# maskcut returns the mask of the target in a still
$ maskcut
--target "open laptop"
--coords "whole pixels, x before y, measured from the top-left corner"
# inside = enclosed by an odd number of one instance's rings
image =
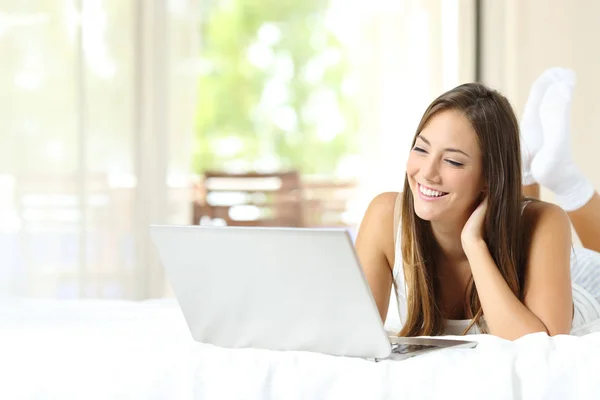
[[[441,339],[401,338],[388,338],[367,282],[364,276],[348,232],[343,229],[171,226],[151,225],[150,232],[192,336],[197,341],[229,348],[256,348],[276,350],[310,351],[342,356],[358,357],[378,360],[387,358],[402,359],[434,349],[453,346],[474,347],[476,342]]]

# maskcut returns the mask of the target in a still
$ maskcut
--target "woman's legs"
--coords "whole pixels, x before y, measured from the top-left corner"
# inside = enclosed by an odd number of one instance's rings
[[[535,81],[531,87],[520,124],[520,128],[521,134],[520,138],[522,169],[522,176],[523,192],[526,197],[540,199],[540,187],[532,173],[532,163],[534,158],[540,151],[542,147],[544,136],[541,119],[541,107],[546,94],[550,86],[564,80],[569,80],[569,76],[573,72],[560,68],[550,68],[540,75]]]
[[[575,80],[575,74],[569,70],[554,68],[545,72],[533,85],[523,119],[525,121],[530,121],[529,125],[522,127],[522,142],[526,145],[539,139],[541,129],[541,144],[529,152],[529,159],[523,158],[524,180],[524,194],[529,197],[539,198],[540,192],[537,182],[554,192],[557,201],[567,212],[582,244],[586,248],[600,252],[600,197],[591,184],[571,159],[569,138],[570,134],[570,106]],[[539,124],[535,125],[535,118],[539,118]]]
[[[527,185],[523,185],[523,192],[526,197],[535,199],[539,199],[540,197],[540,188],[538,184],[536,183],[535,183]]]
[[[543,142],[538,152],[533,156],[531,164],[531,174],[537,183],[551,190],[555,195],[556,202],[564,209],[569,212],[579,209],[588,203],[595,192],[593,186],[573,161],[570,153],[571,149],[570,142],[570,110],[572,95],[574,87],[574,76],[566,75],[564,79],[550,85],[547,90],[540,105],[539,113],[543,136]]]
[[[575,210],[568,212],[569,216],[577,234],[583,246],[588,249],[600,252],[600,196],[596,191],[590,200],[583,206]]]

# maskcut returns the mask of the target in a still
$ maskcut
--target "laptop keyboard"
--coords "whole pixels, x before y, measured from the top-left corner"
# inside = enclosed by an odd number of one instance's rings
[[[395,344],[392,350],[393,355],[394,354],[405,354],[412,353],[414,352],[432,348],[436,348],[436,346],[428,345],[417,345],[399,344]]]

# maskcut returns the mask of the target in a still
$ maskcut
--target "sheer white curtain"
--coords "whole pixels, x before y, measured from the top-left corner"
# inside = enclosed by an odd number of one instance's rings
[[[343,7],[352,27],[347,33],[353,57],[354,72],[358,79],[361,102],[360,106],[362,165],[360,176],[362,196],[355,204],[355,213],[360,216],[373,196],[384,191],[401,191],[404,179],[405,165],[411,142],[421,116],[431,101],[441,93],[458,85],[475,79],[475,8],[473,0],[379,0],[367,2],[363,0],[341,0],[338,6]]]
[[[57,298],[92,297],[145,298],[164,295],[165,279],[148,236],[148,223],[189,223],[191,206],[189,170],[194,118],[199,6],[196,1],[92,0],[33,2],[0,0],[0,83],[0,290],[0,294]]]
[[[166,282],[148,235],[149,223],[190,224],[191,200],[189,171],[194,121],[200,0],[83,0],[36,2],[0,0],[0,169],[0,294],[64,298],[87,297],[144,298],[165,295]],[[358,221],[372,195],[385,190],[401,190],[408,147],[422,112],[433,98],[447,89],[474,78],[474,0],[331,0],[331,22],[352,57],[353,92],[360,94],[359,112],[361,147],[359,174],[363,193],[352,207]]]

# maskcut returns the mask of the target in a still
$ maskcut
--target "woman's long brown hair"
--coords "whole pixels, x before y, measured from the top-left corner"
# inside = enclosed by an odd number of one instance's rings
[[[436,98],[425,112],[420,122],[412,144],[414,146],[416,138],[434,115],[446,110],[457,110],[463,112],[476,132],[482,155],[483,177],[488,189],[488,208],[485,221],[484,238],[495,263],[513,293],[522,301],[524,281],[524,255],[521,248],[521,213],[522,201],[520,147],[518,123],[511,105],[505,97],[481,84],[469,83],[457,87]],[[445,330],[444,318],[438,304],[438,292],[435,284],[437,244],[432,233],[430,223],[417,217],[414,208],[414,201],[407,177],[405,177],[401,219],[402,256],[407,293],[408,316],[399,336],[439,335]],[[484,333],[487,329],[481,320],[483,312],[476,288],[471,276],[466,293],[467,316],[474,318],[465,333],[476,323]]]

